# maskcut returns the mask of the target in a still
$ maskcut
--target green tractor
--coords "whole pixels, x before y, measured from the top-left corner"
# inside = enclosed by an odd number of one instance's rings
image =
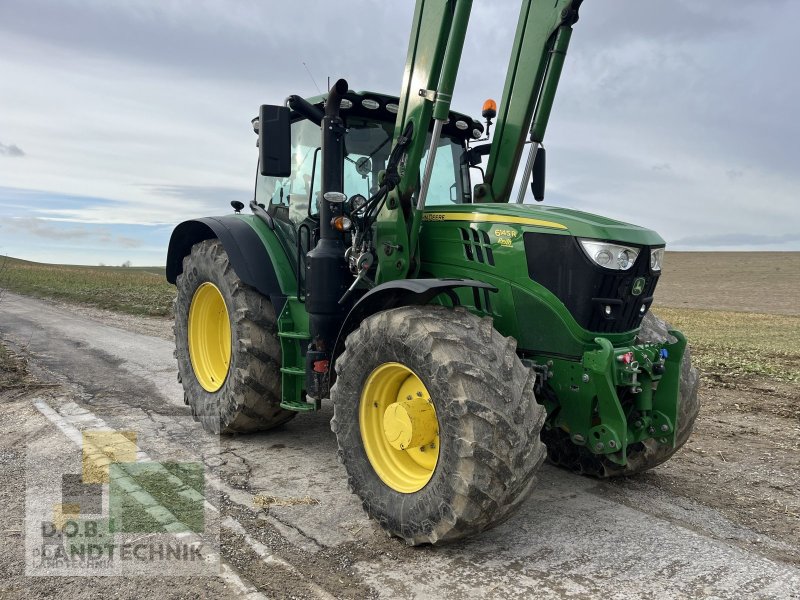
[[[663,463],[687,440],[698,412],[697,373],[691,366],[685,337],[649,314],[666,244],[654,231],[591,214],[549,206],[522,204],[529,181],[537,201],[543,198],[545,153],[541,143],[581,0],[523,0],[500,107],[488,100],[482,122],[449,110],[472,3],[468,0],[417,0],[403,86],[399,96],[353,91],[343,79],[326,94],[309,99],[290,95],[283,106],[262,105],[253,125],[258,135],[259,160],[251,214],[240,214],[245,205],[233,201],[234,214],[190,220],[177,226],[170,241],[166,277],[178,287],[175,314],[176,357],[187,404],[206,430],[217,434],[271,429],[332,400],[334,431],[351,490],[386,531],[412,544],[443,542],[484,530],[505,520],[530,495],[545,454],[556,465],[597,477],[631,475]],[[512,203],[512,188],[527,145],[520,189]]]

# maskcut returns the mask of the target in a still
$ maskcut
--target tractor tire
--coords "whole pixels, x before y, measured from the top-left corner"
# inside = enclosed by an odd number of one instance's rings
[[[190,406],[193,417],[210,433],[250,432],[272,428],[290,420],[297,413],[281,409],[281,350],[277,335],[275,311],[269,300],[252,288],[242,283],[231,266],[226,251],[219,240],[211,239],[195,244],[183,261],[183,273],[176,278],[177,294],[174,307],[175,323],[174,329],[179,382],[183,385],[185,403]]]
[[[686,442],[691,434],[700,409],[700,403],[698,395],[699,383],[699,372],[691,365],[691,351],[687,345],[681,364],[680,390],[675,447],[660,443],[654,438],[628,446],[627,465],[622,466],[572,443],[568,434],[560,430],[543,431],[542,437],[548,449],[548,457],[551,462],[576,472],[600,478],[607,478],[633,475],[653,468],[663,463],[673,456]],[[668,337],[668,324],[649,312],[643,320],[636,343],[665,341]]]
[[[337,438],[339,459],[347,469],[349,490],[358,495],[368,516],[378,521],[385,531],[411,545],[449,541],[488,529],[506,520],[532,492],[546,451],[539,437],[546,413],[534,396],[535,373],[523,365],[516,354],[516,340],[497,333],[490,318],[482,319],[460,308],[453,309],[440,306],[408,306],[385,311],[368,317],[346,340],[346,349],[336,362],[337,380],[330,393],[335,407],[331,427]],[[427,422],[418,416],[406,430],[390,417],[400,404],[408,408],[408,414],[427,415]],[[398,449],[396,439],[413,439],[429,425],[433,442],[416,448],[416,441]]]

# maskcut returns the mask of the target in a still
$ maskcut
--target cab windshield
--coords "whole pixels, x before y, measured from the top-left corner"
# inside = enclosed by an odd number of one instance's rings
[[[256,201],[267,206],[270,213],[277,218],[290,221],[296,227],[307,217],[317,215],[321,189],[320,127],[307,120],[293,122],[291,129],[292,155],[292,175],[284,178],[258,175],[256,183]],[[358,193],[368,197],[378,190],[379,173],[385,169],[391,149],[394,123],[371,120],[357,117],[347,117],[348,132],[345,139],[344,192],[349,197]],[[438,147],[426,204],[428,206],[469,202],[468,170],[460,165],[464,148],[460,140],[443,136]],[[427,158],[427,149],[419,171],[424,171]]]

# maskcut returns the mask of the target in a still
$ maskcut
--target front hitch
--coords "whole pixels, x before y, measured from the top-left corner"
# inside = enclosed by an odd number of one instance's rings
[[[679,331],[669,331],[675,342],[651,343],[615,348],[609,340],[601,337],[594,338],[600,349],[585,352],[580,362],[553,358],[548,383],[558,400],[547,407],[551,416],[549,426],[565,430],[574,444],[584,446],[593,454],[604,455],[611,461],[624,466],[627,462],[627,449],[629,445],[651,439],[674,447],[677,428],[681,364],[686,345],[686,338]]]

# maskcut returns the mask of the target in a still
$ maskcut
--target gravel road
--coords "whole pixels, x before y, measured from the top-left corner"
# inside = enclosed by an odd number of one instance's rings
[[[500,527],[472,539],[441,547],[410,548],[387,536],[363,515],[356,497],[348,493],[344,470],[336,460],[336,443],[328,425],[333,410],[326,404],[318,413],[300,416],[274,432],[221,439],[213,502],[221,521],[221,576],[204,577],[24,577],[26,444],[61,446],[86,428],[134,429],[154,440],[149,451],[163,458],[180,446],[207,439],[199,425],[186,424],[188,415],[177,380],[168,321],[126,317],[8,294],[0,305],[0,332],[10,347],[28,357],[32,374],[47,387],[0,392],[0,476],[3,482],[1,512],[5,526],[0,534],[0,597],[84,597],[349,598],[743,598],[800,598],[800,567],[775,559],[788,544],[732,522],[714,509],[644,481],[623,487],[578,477],[545,464],[537,490],[516,515]],[[281,502],[265,510],[253,505],[254,495],[273,497]]]

